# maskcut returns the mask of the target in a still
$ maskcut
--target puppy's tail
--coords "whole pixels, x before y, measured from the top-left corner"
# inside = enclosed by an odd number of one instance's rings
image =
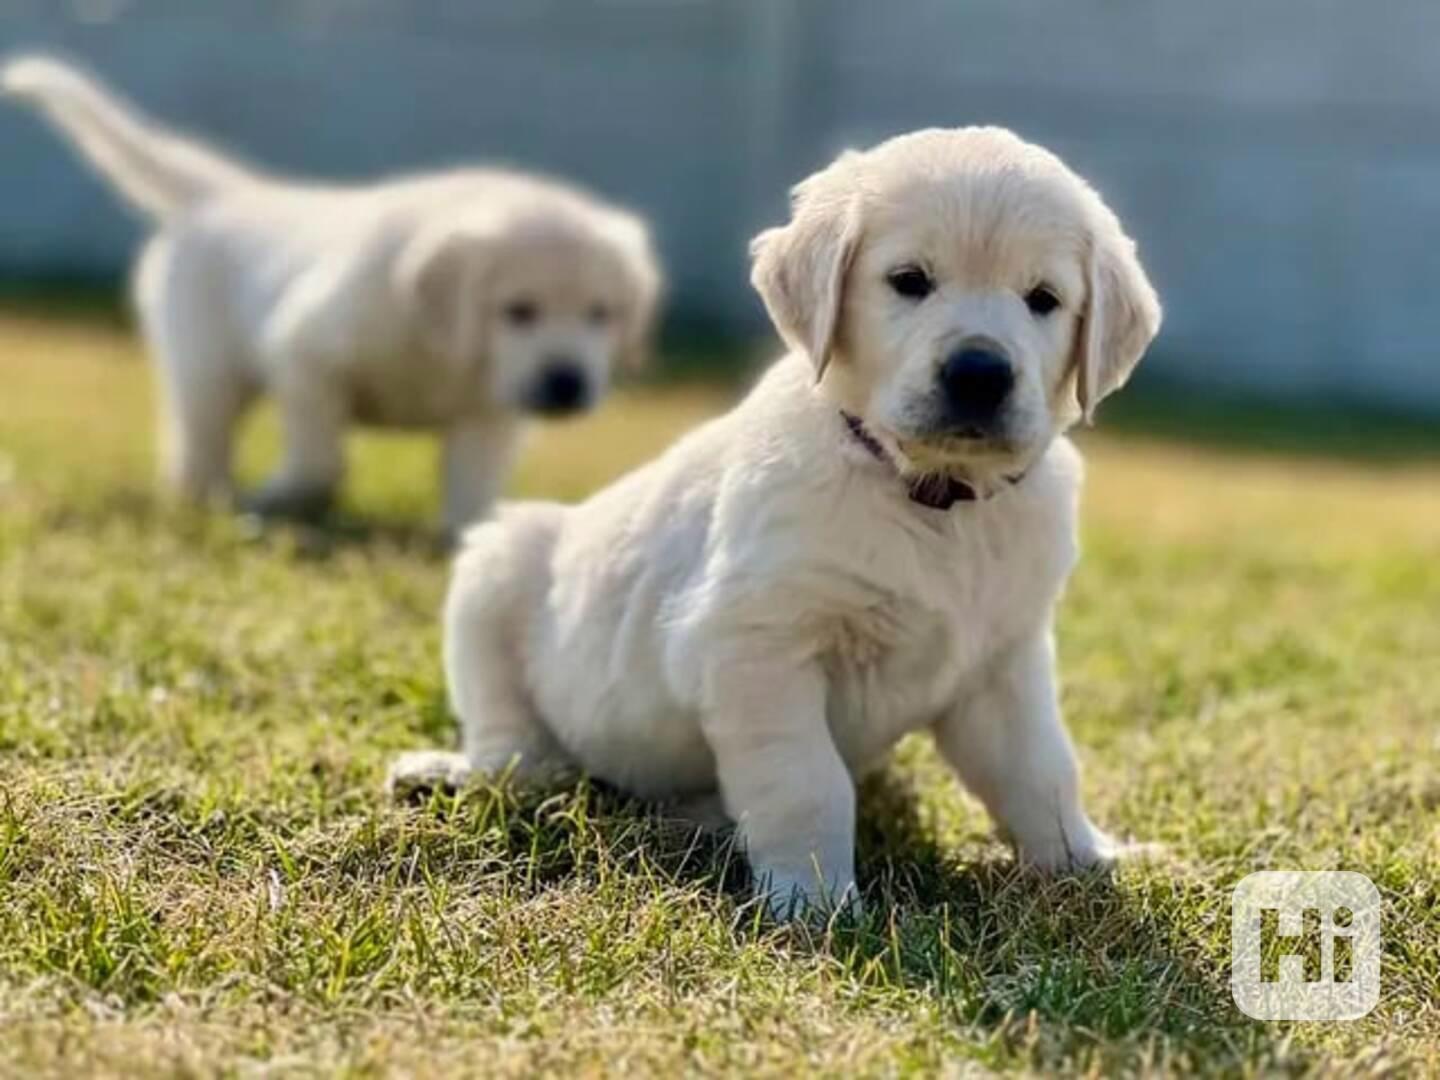
[[[42,56],[22,56],[6,62],[0,70],[0,90],[32,104],[72,140],[83,156],[132,204],[156,220],[163,222],[218,190],[254,182],[255,177],[244,168],[188,140],[160,128],[102,85],[64,63]]]

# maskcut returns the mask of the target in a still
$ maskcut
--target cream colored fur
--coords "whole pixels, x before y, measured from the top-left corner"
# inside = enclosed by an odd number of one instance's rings
[[[262,391],[277,399],[284,444],[281,468],[249,504],[262,512],[305,512],[326,504],[343,476],[343,433],[349,423],[436,429],[444,439],[443,478],[445,524],[455,530],[485,514],[503,482],[525,414],[554,404],[545,398],[546,377],[559,366],[571,370],[575,409],[594,403],[607,389],[616,359],[634,362],[643,352],[661,281],[643,222],[572,187],[530,175],[498,170],[460,170],[351,188],[271,178],[232,162],[199,144],[158,129],[89,78],[51,59],[32,57],[12,61],[0,75],[4,90],[39,107],[156,227],[139,260],[135,291],[140,315],[160,375],[164,474],[177,494],[196,501],[231,495],[231,449],[238,420]]]

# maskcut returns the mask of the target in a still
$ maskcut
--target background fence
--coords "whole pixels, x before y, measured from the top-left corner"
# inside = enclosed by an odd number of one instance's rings
[[[1440,3],[1428,0],[1359,4],[1342,0],[1087,0],[474,0],[0,0],[0,48],[49,47],[86,61],[161,119],[200,132],[262,165],[303,173],[356,178],[468,160],[499,160],[574,176],[652,216],[673,279],[672,316],[738,334],[760,333],[764,318],[747,285],[746,239],[783,214],[786,188],[842,148],[928,124],[1002,123],[1052,147],[1097,184],[1131,228],[1167,304],[1167,323],[1150,372],[1303,399],[1355,400],[1440,413],[1440,304],[1432,297],[1440,266]],[[29,115],[0,110],[0,274],[114,276],[124,268],[140,229]]]

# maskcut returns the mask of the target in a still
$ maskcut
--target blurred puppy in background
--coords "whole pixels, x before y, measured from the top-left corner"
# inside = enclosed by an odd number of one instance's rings
[[[1080,460],[1063,432],[1124,383],[1158,329],[1162,312],[1129,238],[1097,194],[1051,154],[997,128],[920,131],[844,157],[795,188],[792,221],[755,239],[753,281],[790,350],[736,409],[686,437],[660,458],[577,506],[515,504],[471,532],[456,568],[445,617],[447,680],[462,729],[463,754],[418,752],[395,763],[394,788],[447,784],[513,767],[524,777],[576,766],[643,797],[720,802],[739,829],[757,882],[777,913],[845,903],[854,893],[855,777],[877,766],[905,734],[927,730],[958,777],[986,806],[1023,861],[1051,870],[1106,865],[1121,849],[1083,811],[1076,759],[1058,708],[1052,626],[1054,609],[1075,559]]]
[[[53,60],[31,56],[10,62],[0,75],[4,90],[37,106],[157,229],[139,259],[134,289],[140,318],[161,376],[163,469],[170,488],[190,501],[232,496],[232,447],[238,422],[261,391],[276,397],[284,440],[279,471],[244,505],[259,513],[307,517],[328,508],[344,472],[343,437],[347,423],[438,429],[443,435],[444,520],[452,531],[484,515],[503,484],[525,414],[560,416],[592,407],[606,391],[616,364],[636,364],[644,350],[662,282],[646,227],[637,217],[556,181],[500,170],[462,170],[354,187],[309,184],[266,176],[155,126],[84,75]]]

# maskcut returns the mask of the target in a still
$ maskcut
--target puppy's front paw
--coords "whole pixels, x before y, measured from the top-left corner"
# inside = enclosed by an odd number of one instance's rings
[[[395,800],[407,802],[421,800],[436,792],[454,793],[464,786],[471,774],[470,763],[464,754],[452,752],[426,750],[403,753],[390,767],[385,783],[386,793]]]
[[[1107,834],[1096,828],[1084,815],[1068,816],[1068,820],[1058,817],[1048,828],[1028,830],[1028,835],[1010,837],[1015,849],[1017,860],[1024,866],[1049,874],[1109,869],[1114,864],[1119,845]]]
[[[1017,857],[1022,864],[1047,873],[1059,873],[1110,870],[1120,861],[1143,860],[1157,857],[1164,852],[1161,845],[1118,841],[1086,821],[1067,829],[1056,829],[1054,834],[1016,846]]]
[[[801,876],[771,873],[760,878],[757,884],[758,891],[764,896],[771,915],[779,921],[827,921],[839,913],[858,918],[864,912],[855,880],[820,882],[814,874]]]

